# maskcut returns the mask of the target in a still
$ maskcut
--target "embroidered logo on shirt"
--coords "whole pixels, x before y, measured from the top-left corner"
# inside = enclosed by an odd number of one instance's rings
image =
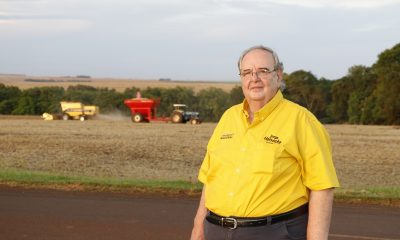
[[[267,142],[265,143],[274,144],[281,144],[281,141],[278,136],[275,136],[271,134],[268,138],[267,135],[265,138],[264,136],[264,140]]]
[[[233,138],[234,134],[232,133],[223,133],[220,137],[220,139],[229,139]]]

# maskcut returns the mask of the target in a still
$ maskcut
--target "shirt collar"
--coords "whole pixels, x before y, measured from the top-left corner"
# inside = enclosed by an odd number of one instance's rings
[[[283,95],[281,91],[279,89],[278,91],[273,98],[258,111],[254,113],[254,116],[257,116],[263,119],[267,118],[272,112],[279,104],[283,99]],[[246,119],[249,117],[248,108],[248,103],[246,99],[245,98],[242,104],[242,111]]]

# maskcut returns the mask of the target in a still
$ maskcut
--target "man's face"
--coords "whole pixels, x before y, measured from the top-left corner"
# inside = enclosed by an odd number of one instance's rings
[[[250,104],[253,102],[258,102],[264,105],[271,100],[276,93],[280,85],[282,74],[281,70],[277,71],[268,72],[274,69],[275,62],[271,53],[260,49],[255,49],[246,54],[243,59],[241,65],[241,79],[243,92],[245,97]],[[267,72],[264,70],[266,69],[270,70]],[[246,72],[250,74],[242,74]]]

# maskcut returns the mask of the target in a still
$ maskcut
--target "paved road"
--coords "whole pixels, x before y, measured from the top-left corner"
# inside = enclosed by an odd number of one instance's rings
[[[150,240],[155,239],[160,240],[165,239],[171,240],[188,239],[190,234],[193,219],[199,199],[183,197],[176,197],[106,193],[95,193],[67,192],[48,190],[30,190],[0,186],[0,239],[11,240],[46,240],[55,239],[60,240],[117,239],[121,240],[128,239]],[[368,240],[400,239],[400,208],[393,208],[339,204],[335,204],[330,240],[351,240],[355,239]]]

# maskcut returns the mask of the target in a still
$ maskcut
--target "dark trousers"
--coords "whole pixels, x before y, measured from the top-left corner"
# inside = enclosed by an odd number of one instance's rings
[[[206,240],[263,240],[298,239],[306,239],[306,235],[308,218],[308,214],[304,214],[304,215],[296,218],[281,222],[270,225],[259,226],[255,227],[239,227],[236,229],[231,229],[222,227],[211,223],[206,220],[204,222],[204,231]]]

